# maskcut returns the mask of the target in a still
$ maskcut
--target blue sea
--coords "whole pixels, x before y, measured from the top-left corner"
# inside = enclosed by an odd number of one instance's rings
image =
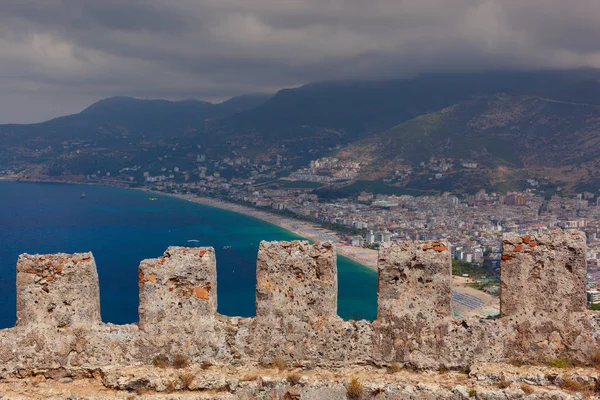
[[[290,232],[255,218],[170,197],[120,188],[83,185],[0,182],[0,328],[12,327],[16,321],[15,297],[16,263],[19,253],[94,252],[100,280],[102,321],[120,324],[137,322],[138,292],[137,267],[142,259],[159,257],[171,245],[187,246],[189,240],[198,240],[200,246],[214,246],[217,255],[218,311],[227,316],[253,316],[255,312],[255,264],[260,240],[289,240],[300,238]],[[338,314],[345,319],[373,319],[376,314],[376,300],[377,280],[376,272],[346,258],[338,257],[339,288],[338,303]],[[81,192],[86,192],[86,198],[81,198]]]

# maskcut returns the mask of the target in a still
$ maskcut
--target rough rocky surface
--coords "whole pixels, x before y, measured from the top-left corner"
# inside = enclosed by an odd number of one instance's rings
[[[98,278],[95,262],[91,253],[83,253],[70,255],[61,253],[52,255],[34,255],[24,254],[19,257],[17,265],[17,326],[22,327],[29,325],[64,328],[80,325],[91,325],[101,323]]]
[[[441,319],[449,317],[452,311],[451,304],[452,295],[451,288],[452,271],[451,266],[451,258],[448,242],[432,241],[419,242],[404,242],[400,245],[393,243],[383,243],[379,253],[378,269],[379,273],[378,308],[378,318],[401,318],[418,319],[427,323],[436,323]]]
[[[585,285],[586,281],[586,238],[582,232],[558,230],[554,232],[530,235],[505,234],[503,238],[503,250],[501,270],[501,322],[514,328],[514,336],[507,335],[508,342],[504,349],[508,357],[529,359],[533,358],[566,357],[583,360],[593,352],[596,346],[596,332],[592,332],[592,325],[586,309]]]
[[[595,369],[587,368],[558,369],[545,367],[515,367],[511,365],[497,365],[481,364],[469,372],[447,371],[413,371],[398,369],[381,369],[370,367],[336,370],[290,368],[286,370],[271,368],[200,367],[194,366],[180,369],[144,367],[107,367],[90,374],[82,374],[78,376],[51,376],[41,371],[31,378],[0,380],[0,393],[3,399],[234,399],[293,399],[325,400],[368,399],[399,400],[432,399],[569,399],[598,398],[598,373]]]
[[[451,282],[452,276],[450,250],[447,242],[418,242],[386,243],[380,248],[378,266],[379,273],[378,292],[378,317],[374,323],[375,337],[374,349],[376,358],[393,362],[413,362],[415,349],[421,354],[424,347],[434,350],[443,346],[442,341],[448,330],[447,325],[451,316]]]
[[[140,293],[139,316],[139,326],[141,330],[149,332],[160,332],[164,334],[170,334],[178,332],[192,333],[205,327],[198,320],[214,320],[217,308],[217,293],[216,260],[213,248],[191,248],[169,247],[162,257],[142,261],[139,267],[139,283]]]
[[[376,321],[344,321],[337,316],[337,276],[335,248],[329,243],[311,245],[304,241],[260,243],[257,266],[257,316],[252,318],[228,317],[217,314],[216,262],[213,249],[170,247],[161,258],[142,261],[139,270],[140,298],[140,324],[114,325],[100,322],[98,279],[92,254],[20,256],[17,268],[18,325],[0,332],[0,389],[10,380],[15,385],[43,376],[54,380],[93,377],[102,374],[104,390],[114,390],[120,397],[122,390],[131,390],[131,383],[116,384],[112,377],[131,378],[154,391],[170,389],[162,370],[151,369],[158,362],[187,365],[195,379],[194,393],[184,393],[172,398],[285,398],[288,389],[283,381],[234,379],[235,371],[271,366],[306,371],[320,368],[338,371],[352,371],[357,368],[396,366],[431,371],[446,369],[475,371],[476,365],[517,361],[545,363],[557,357],[584,365],[598,361],[600,337],[598,318],[586,312],[583,291],[585,280],[585,241],[581,233],[560,230],[545,234],[525,236],[505,235],[502,271],[502,315],[498,318],[456,319],[451,314],[450,278],[452,266],[447,242],[409,242],[384,245],[380,251],[378,313]],[[457,385],[437,390],[435,386],[402,386],[374,375],[367,375],[368,382],[380,380],[379,398],[461,398],[469,390]],[[344,398],[345,386],[334,374],[318,383],[308,383],[297,393],[306,398]],[[510,389],[493,388],[479,398],[520,398]],[[217,373],[199,372],[211,364]],[[559,390],[556,398],[567,398]]]
[[[533,236],[508,233],[503,235],[503,248],[501,274],[501,285],[502,295],[500,304],[502,317],[523,317],[528,318],[545,317],[560,320],[571,313],[586,313],[586,236],[580,231],[558,231]]]
[[[261,364],[280,363],[306,365],[326,365],[337,366],[352,363],[360,364],[367,362],[371,353],[371,347],[369,341],[370,325],[366,322],[345,322],[337,314],[337,277],[336,254],[332,244],[328,243],[310,245],[306,240],[292,242],[262,242],[259,249],[257,265],[256,316],[251,327],[250,340],[254,343],[249,354],[256,357]]]
[[[258,319],[268,318],[272,316],[279,318],[295,315],[301,318],[307,317],[326,318],[337,317],[337,291],[338,287],[336,257],[332,243],[310,245],[307,241],[295,241],[293,242],[262,242],[259,247],[257,263],[256,314]]]
[[[142,261],[139,267],[139,284],[140,292],[139,315],[139,329],[146,342],[147,353],[154,353],[153,358],[165,354],[205,359],[214,358],[218,351],[219,342],[215,330],[215,318],[217,307],[217,285],[215,252],[213,248],[193,248],[169,247],[162,257]]]

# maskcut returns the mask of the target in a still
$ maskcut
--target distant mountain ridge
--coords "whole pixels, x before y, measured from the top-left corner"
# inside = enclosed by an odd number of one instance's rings
[[[600,104],[600,71],[578,71],[498,72],[467,74],[423,75],[416,78],[386,81],[358,81],[313,83],[294,89],[284,89],[259,106],[234,116],[225,121],[234,131],[255,131],[269,138],[287,134],[302,135],[321,128],[330,128],[344,131],[351,140],[367,132],[381,132],[409,119],[447,107],[471,97],[499,93],[542,96],[567,101]]]
[[[54,162],[59,155],[65,170],[78,171],[60,149],[64,140],[84,140],[95,148],[118,151],[119,157],[137,161],[150,159],[150,154],[141,154],[137,141],[176,143],[189,150],[176,156],[186,158],[186,165],[192,165],[191,149],[201,146],[208,158],[220,159],[234,155],[266,159],[276,154],[284,158],[293,168],[307,165],[310,160],[329,155],[363,162],[360,179],[385,179],[399,169],[409,169],[438,158],[457,159],[457,163],[470,161],[478,165],[477,171],[444,174],[442,178],[434,180],[424,172],[391,184],[403,186],[449,190],[486,185],[492,188],[498,179],[519,181],[542,174],[555,176],[563,184],[573,188],[592,188],[600,182],[597,170],[600,165],[600,71],[594,70],[561,71],[495,72],[421,75],[414,78],[383,81],[348,81],[312,83],[293,89],[284,89],[273,95],[245,95],[217,104],[194,100],[172,101],[114,97],[99,101],[78,114],[57,118],[40,124],[22,125],[0,125],[0,165],[12,162],[15,148],[37,149],[52,148],[48,155],[23,158],[28,162]],[[89,158],[104,157],[96,153]]]
[[[400,124],[389,130],[372,136],[363,141],[378,141],[381,145],[374,152],[382,159],[399,158],[413,164],[428,161],[431,157],[469,159],[484,165],[490,164],[494,159],[507,165],[517,167],[546,164],[550,166],[568,165],[577,162],[590,161],[599,154],[595,152],[596,144],[600,144],[600,105],[566,102],[533,96],[500,94],[478,96],[433,113],[425,114]],[[353,145],[359,146],[364,142],[360,141]]]
[[[22,140],[35,139],[36,135],[43,134],[48,139],[96,138],[102,136],[122,135],[155,139],[180,136],[189,130],[204,132],[206,120],[223,118],[256,107],[272,96],[265,94],[253,94],[235,97],[218,104],[196,100],[171,101],[167,100],[149,100],[123,96],[110,97],[96,102],[79,113],[56,118],[41,123],[17,125],[16,124],[0,125],[0,136],[15,144]]]

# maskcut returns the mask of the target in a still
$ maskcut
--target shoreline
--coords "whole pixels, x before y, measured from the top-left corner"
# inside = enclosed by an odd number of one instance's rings
[[[316,223],[313,223],[279,215],[264,210],[260,210],[247,206],[215,198],[198,196],[189,194],[176,194],[166,193],[144,189],[131,188],[149,193],[153,193],[180,199],[211,207],[213,207],[237,213],[256,218],[279,227],[314,242],[330,241],[334,243],[338,255],[345,257],[360,264],[365,267],[377,272],[377,266],[378,252],[374,250],[359,248],[342,244],[340,238],[336,232],[322,227]]]
[[[206,197],[189,194],[166,193],[145,188],[130,187],[125,184],[121,185],[116,183],[83,182],[55,180],[22,180],[9,177],[1,177],[0,181],[27,183],[50,183],[84,185],[93,185],[115,187],[131,190],[136,190],[154,194],[173,197],[203,205],[238,213],[256,218],[279,227],[314,242],[330,241],[334,243],[336,250],[338,254],[360,264],[365,267],[377,272],[378,251],[374,250],[343,245],[338,234],[334,231],[322,227],[316,223],[299,220],[243,205],[211,197]]]
[[[189,194],[166,193],[144,188],[134,188],[123,185],[94,183],[87,183],[56,181],[24,181],[8,179],[0,179],[0,181],[6,181],[26,183],[55,183],[93,185],[112,187],[141,191],[150,194],[172,197],[202,205],[241,214],[255,218],[279,227],[314,242],[333,241],[338,255],[349,259],[370,270],[377,272],[378,251],[343,245],[337,232],[324,228],[316,223],[296,219],[280,215],[264,210],[256,209],[248,206],[211,197],[205,197]],[[491,315],[497,315],[499,310],[499,299],[485,292],[477,290],[467,285],[468,281],[461,277],[452,276],[453,310],[456,315],[464,318],[477,316],[482,317],[487,317]],[[478,298],[484,303],[473,309],[468,300],[464,302],[454,296],[455,293]]]

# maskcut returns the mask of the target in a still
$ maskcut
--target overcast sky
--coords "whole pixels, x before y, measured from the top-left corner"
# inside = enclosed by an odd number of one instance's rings
[[[404,76],[421,72],[507,68],[547,68],[600,67],[600,0],[0,0],[0,123],[41,121],[55,116],[78,112],[94,101],[113,95],[176,99],[195,98],[217,101],[248,92],[270,92],[314,81],[347,78],[383,78]]]

